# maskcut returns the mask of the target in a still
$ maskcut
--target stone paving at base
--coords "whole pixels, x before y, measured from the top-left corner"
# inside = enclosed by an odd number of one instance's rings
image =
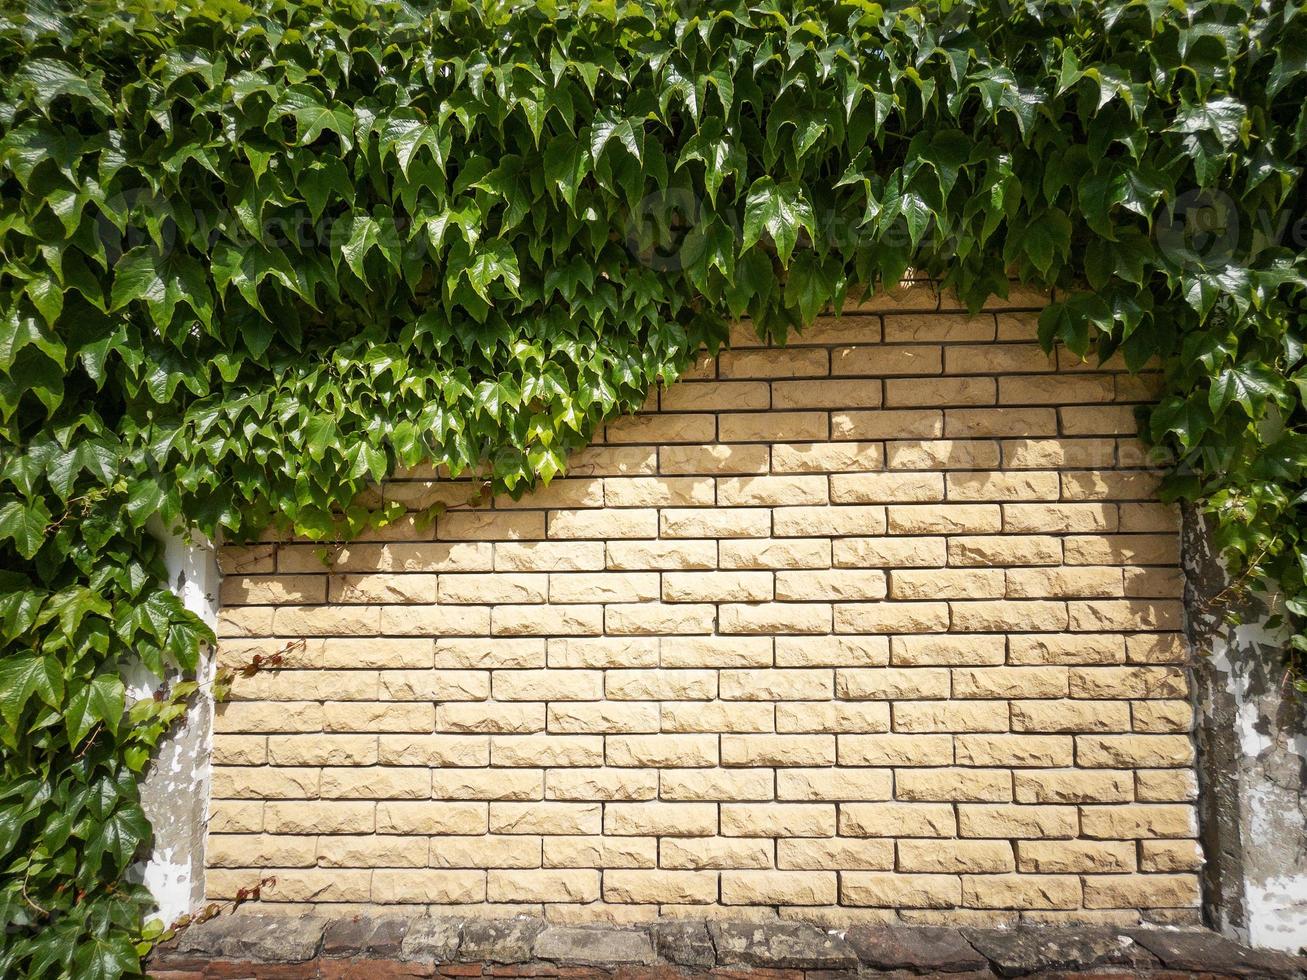
[[[858,980],[865,977],[945,977],[955,980],[984,977],[1205,978],[1307,978],[1307,957],[1245,947],[1205,930],[1032,928],[1011,930],[929,927],[854,926],[840,933],[801,923],[664,920],[644,926],[562,926],[538,918],[486,919],[366,917],[334,920],[315,916],[296,917],[242,913],[210,920],[156,950],[150,961],[150,976],[163,980],[308,980],[375,980],[442,977],[555,978],[559,980],[670,980],[705,977],[715,980]]]

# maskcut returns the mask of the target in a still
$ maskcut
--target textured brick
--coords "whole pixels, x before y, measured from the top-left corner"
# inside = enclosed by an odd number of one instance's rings
[[[770,868],[772,863],[773,844],[770,840],[710,837],[698,838],[668,838],[660,843],[661,866],[667,868],[695,870],[707,870],[727,868]]]

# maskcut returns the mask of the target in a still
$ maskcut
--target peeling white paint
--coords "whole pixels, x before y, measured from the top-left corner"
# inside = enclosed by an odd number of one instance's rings
[[[1249,938],[1252,945],[1296,952],[1307,947],[1307,874],[1269,878],[1262,882],[1247,881],[1246,894],[1250,919]]]
[[[162,743],[142,788],[143,802],[155,828],[154,848],[148,859],[133,869],[159,905],[158,917],[167,923],[193,910],[203,897],[203,844],[207,819],[212,706],[206,691],[212,680],[214,665],[212,655],[203,656],[197,672],[206,692],[196,698],[181,723]],[[168,531],[156,519],[148,527],[165,545],[165,561],[169,585],[187,607],[212,627],[217,623],[217,597],[220,578],[212,545],[197,532],[189,538]],[[126,678],[132,698],[149,697],[159,681],[141,666]]]

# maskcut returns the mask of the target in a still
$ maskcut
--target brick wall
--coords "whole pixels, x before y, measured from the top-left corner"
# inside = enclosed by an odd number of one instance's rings
[[[1157,479],[1134,438],[1133,404],[1149,400],[1155,381],[1042,354],[1034,340],[1036,296],[970,317],[920,285],[819,323],[789,349],[764,349],[740,328],[731,348],[606,431],[552,486],[522,500],[467,507],[475,485],[412,472],[381,491],[415,509],[449,503],[432,528],[410,520],[323,557],[315,544],[273,544],[225,551],[221,661],[237,667],[282,650],[283,667],[239,678],[216,720],[207,888],[214,899],[274,873],[270,901],[540,910],[559,918],[762,912],[830,921],[1194,921],[1198,896],[1191,708],[1182,636],[1176,513],[1154,501]]]

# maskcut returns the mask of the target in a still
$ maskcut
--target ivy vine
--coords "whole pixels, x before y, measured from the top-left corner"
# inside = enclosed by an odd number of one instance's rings
[[[1305,532],[1303,166],[1307,127],[1307,29],[1295,0],[929,0],[921,2],[455,0],[441,5],[363,0],[34,0],[0,6],[0,920],[0,975],[110,977],[139,972],[150,898],[126,873],[150,836],[136,786],[153,747],[195,692],[194,668],[209,631],[167,590],[149,518],[238,541],[268,529],[338,541],[394,514],[369,510],[365,490],[397,467],[487,468],[493,490],[517,493],[558,473],[601,423],[640,406],[650,385],[673,382],[701,348],[717,349],[730,319],[748,315],[763,333],[781,339],[858,284],[895,283],[910,267],[933,276],[975,306],[1016,279],[1064,289],[1040,322],[1042,341],[1139,365],[1160,358],[1167,387],[1146,428],[1175,461],[1167,492],[1202,504],[1238,582],[1277,592],[1296,631],[1285,660],[1303,676],[1307,603],[1301,537]],[[159,694],[129,706],[122,674],[139,663],[159,677]]]

